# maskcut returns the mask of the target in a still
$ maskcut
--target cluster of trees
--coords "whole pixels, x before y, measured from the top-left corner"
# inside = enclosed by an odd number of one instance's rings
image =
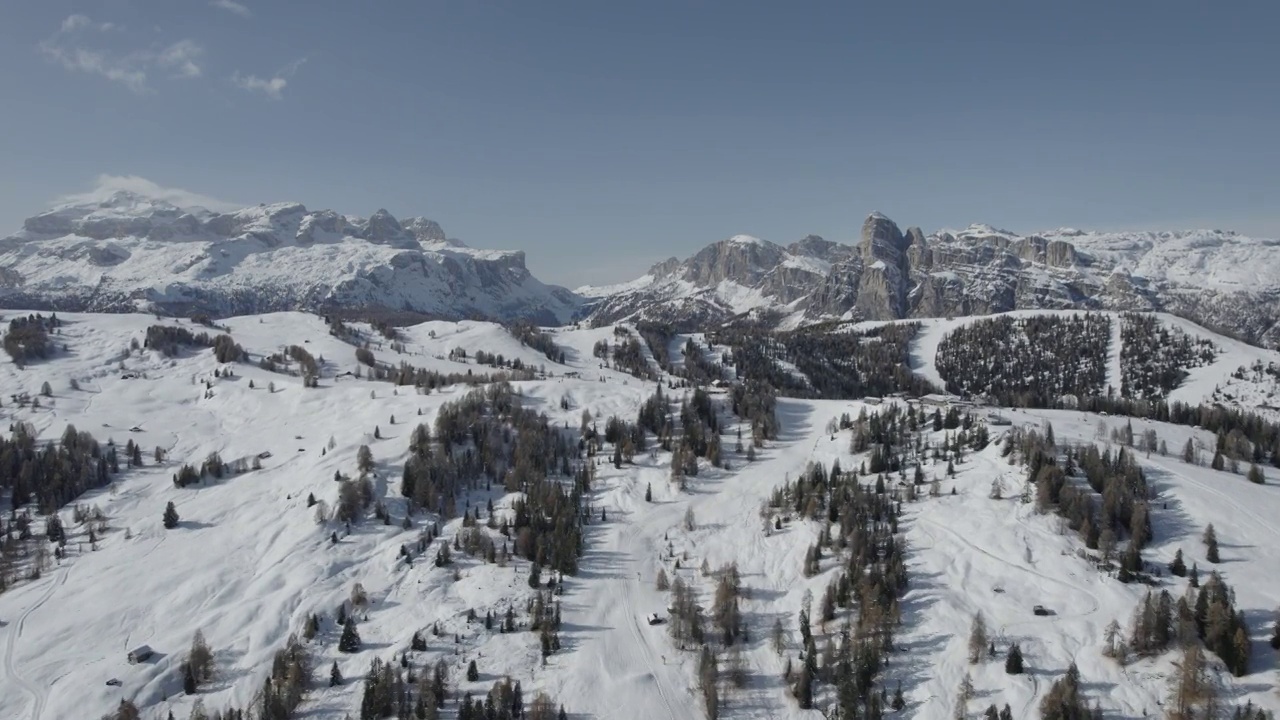
[[[1100,720],[1103,716],[1100,705],[1096,701],[1091,708],[1081,692],[1081,677],[1078,669],[1073,661],[1063,676],[1055,680],[1040,703],[1040,715],[1043,720]]]
[[[687,383],[696,387],[708,385],[723,378],[723,370],[712,354],[714,341],[707,339],[706,354],[694,339],[691,337],[686,340],[681,352],[683,363],[677,374]]]
[[[112,441],[102,446],[90,433],[78,431],[69,424],[58,443],[48,442],[41,445],[37,442],[35,429],[27,423],[15,423],[10,439],[0,438],[0,490],[8,490],[11,509],[15,511],[33,501],[41,514],[50,514],[88,490],[106,486],[120,469],[117,449]]]
[[[212,348],[218,361],[222,363],[238,362],[247,359],[247,354],[229,335],[223,334],[211,335],[206,332],[194,333],[185,327],[162,325],[153,325],[147,328],[144,345],[171,357],[176,355],[181,347],[207,347]]]
[[[262,359],[259,364],[263,369],[273,372],[280,372],[279,365],[287,366],[296,362],[299,368],[298,374],[304,378],[304,384],[313,388],[318,380],[323,357],[319,361],[303,347],[296,345],[290,345],[285,351],[275,353]]]
[[[1219,349],[1210,341],[1202,338],[1194,338],[1175,328],[1168,328],[1153,315],[1142,313],[1124,313],[1121,317],[1121,396],[1136,398],[1162,398],[1181,384],[1189,369],[1209,364],[1215,359]]]
[[[284,648],[277,651],[273,657],[269,675],[264,679],[262,687],[254,696],[248,708],[230,707],[221,711],[205,714],[203,705],[198,699],[191,717],[206,720],[245,720],[250,717],[259,720],[289,720],[297,716],[299,707],[312,683],[312,662],[306,644],[295,635],[290,635]],[[186,665],[192,664],[190,658]],[[197,716],[197,709],[201,714]]]
[[[557,705],[551,697],[543,692],[537,693],[531,702],[525,703],[519,681],[512,682],[510,678],[505,678],[495,683],[483,699],[474,698],[470,692],[464,696],[458,710],[458,720],[512,720],[516,719],[535,720],[562,720],[568,717],[562,705],[557,711]]]
[[[1249,629],[1243,612],[1234,606],[1234,593],[1217,573],[1213,572],[1199,587],[1189,586],[1185,595],[1174,601],[1166,590],[1156,595],[1149,591],[1135,613],[1127,648],[1120,648],[1117,656],[1123,657],[1126,650],[1141,656],[1157,655],[1173,647],[1185,648],[1199,642],[1220,657],[1230,672],[1238,678],[1248,673],[1250,657]]]
[[[936,360],[937,370],[946,383],[948,391],[963,396],[989,395],[1000,405],[1044,407],[1058,405],[1067,394],[1078,398],[1101,395],[1106,382],[1106,367],[1110,338],[1110,319],[1104,314],[1088,313],[1063,316],[1047,315],[1015,319],[1007,316],[978,320],[949,332],[939,344]]]
[[[364,679],[359,716],[360,720],[379,720],[383,718],[417,718],[423,720],[434,720],[443,716],[450,693],[448,669],[443,659],[422,668],[415,667],[408,653],[404,653],[397,664],[374,658]],[[460,720],[555,720],[567,717],[563,707],[558,708],[546,693],[538,693],[532,701],[526,702],[520,682],[505,678],[496,682],[483,698],[475,698],[470,691],[458,700],[456,715]],[[331,671],[331,685],[340,684],[342,679],[335,663]],[[468,680],[475,682],[478,677],[473,660],[468,669]]]
[[[24,365],[35,359],[46,359],[53,349],[48,337],[50,332],[61,326],[62,322],[54,313],[47,317],[37,314],[14,318],[9,324],[3,340],[3,346],[6,353],[20,366]]]
[[[473,356],[477,364],[485,365],[496,368],[508,368],[515,371],[522,371],[527,369],[524,363],[519,357],[507,359],[500,353],[495,354],[482,350],[476,350]],[[456,347],[455,351],[460,352],[462,357],[466,358],[466,352]]]
[[[752,447],[761,447],[764,441],[777,439],[779,425],[776,415],[776,394],[773,387],[764,382],[749,379],[733,386],[730,392],[732,412],[750,426]],[[748,455],[754,455],[753,451],[748,447]]]
[[[237,475],[249,471],[250,465],[247,459],[241,458],[229,463],[223,461],[219,453],[215,451],[208,454],[198,468],[190,464],[183,464],[172,477],[175,487],[182,488],[198,483],[202,483],[208,479],[219,480],[230,475]]]
[[[636,330],[650,350],[655,360],[662,369],[673,374],[669,348],[677,333],[675,328],[670,324],[645,320],[641,320],[636,326]]]
[[[370,379],[390,382],[400,386],[413,386],[424,392],[455,384],[477,385],[522,380],[532,380],[536,375],[534,369],[526,367],[521,363],[519,368],[492,373],[473,373],[470,369],[465,373],[443,373],[423,368],[418,368],[403,361],[396,367],[379,362],[370,350],[360,347],[356,351],[358,361],[370,367],[368,375]],[[466,356],[465,351],[461,351],[461,358]]]
[[[554,340],[549,335],[542,333],[538,327],[526,321],[520,321],[505,326],[506,330],[523,345],[531,347],[542,353],[553,362],[564,364],[566,356],[564,350],[555,344]]]
[[[193,638],[187,659],[180,664],[180,669],[183,679],[183,686],[185,694],[193,694],[197,692],[200,686],[212,680],[214,668],[214,655],[201,631],[197,630]]]
[[[581,550],[581,508],[592,477],[591,466],[580,462],[577,447],[567,432],[551,425],[546,416],[524,409],[510,384],[495,383],[442,406],[437,416],[434,436],[424,424],[417,427],[410,435],[410,456],[405,465],[401,490],[415,508],[425,508],[446,517],[456,516],[458,499],[468,490],[499,482],[509,491],[525,494],[513,504],[508,531],[514,542],[514,552],[543,566],[567,573],[575,573]]]
[[[859,332],[844,329],[838,325],[824,324],[786,332],[774,332],[751,328],[726,329],[715,333],[712,338],[718,344],[732,347],[725,364],[732,364],[739,377],[766,381],[782,394],[799,397],[856,398],[885,395],[901,391],[919,395],[930,391],[928,384],[911,372],[908,362],[910,344],[919,329],[919,323],[899,323]]]
[[[1117,555],[1119,541],[1129,539],[1125,549],[1119,553],[1120,566],[1119,579],[1126,583],[1144,568],[1140,552],[1152,538],[1149,502],[1151,491],[1144,474],[1130,450],[1119,448],[1113,454],[1110,448],[1100,451],[1095,444],[1064,448],[1062,464],[1058,462],[1057,450],[1046,437],[1034,431],[1010,433],[1002,450],[1005,455],[1018,454],[1027,467],[1027,481],[1035,484],[1037,508],[1044,512],[1054,511],[1063,517],[1071,529],[1079,533],[1088,548],[1101,551],[1104,563]],[[1080,475],[1085,479],[1084,485],[1070,481]]]
[[[657,374],[649,364],[639,340],[624,326],[613,327],[614,341],[612,345],[605,339],[598,340],[593,347],[593,355],[602,360],[608,361],[612,355],[612,366],[643,380],[657,380]]]
[[[722,422],[714,402],[709,394],[701,388],[696,388],[690,398],[681,400],[679,415],[681,432],[672,449],[671,470],[671,480],[682,489],[686,486],[687,478],[698,476],[698,459],[703,458],[716,467],[724,467],[725,461],[721,440]]]
[[[894,645],[893,633],[901,618],[899,599],[909,584],[903,546],[896,534],[902,504],[880,486],[862,482],[861,474],[842,471],[837,462],[829,469],[815,463],[794,483],[784,484],[775,494],[769,511],[780,514],[774,523],[781,524],[781,514],[792,513],[824,525],[817,543],[809,548],[805,560],[807,576],[822,572],[828,556],[837,570],[816,608],[803,607],[798,621],[802,648],[801,667],[787,679],[801,708],[813,708],[815,693],[822,682],[833,687],[840,717],[883,717],[887,686],[880,676]],[[900,691],[891,705],[895,710],[904,707]],[[813,622],[825,636],[821,651]],[[842,620],[839,630],[827,633],[829,626]],[[902,449],[890,446],[890,451],[897,454]],[[775,641],[780,643],[780,626]]]

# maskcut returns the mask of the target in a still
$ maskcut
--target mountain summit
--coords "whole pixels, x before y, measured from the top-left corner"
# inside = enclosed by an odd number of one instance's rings
[[[579,288],[592,302],[592,321],[606,324],[626,318],[658,319],[683,324],[722,322],[746,313],[786,327],[830,319],[887,320],[907,318],[986,314],[1018,309],[1081,308],[1172,312],[1259,343],[1280,344],[1280,241],[1245,237],[1226,231],[1092,233],[1068,228],[1024,236],[984,224],[926,235],[918,228],[903,230],[890,218],[876,212],[866,218],[857,244],[839,244],[812,235],[786,247],[741,235],[709,245],[684,261],[673,258],[656,265],[638,280],[606,288]]]
[[[140,310],[174,313],[204,312],[223,315],[291,309],[408,311],[444,318],[528,319],[547,324],[566,322],[580,304],[576,294],[541,283],[528,272],[523,251],[476,250],[448,238],[438,223],[420,216],[400,221],[382,208],[367,218],[342,215],[330,210],[312,211],[297,203],[280,203],[218,213],[199,206],[179,207],[166,198],[125,190],[70,201],[26,220],[21,231],[0,241],[0,303],[12,307],[107,311]]]

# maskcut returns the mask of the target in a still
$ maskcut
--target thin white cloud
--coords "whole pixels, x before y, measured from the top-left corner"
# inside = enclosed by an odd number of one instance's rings
[[[175,78],[198,78],[203,72],[200,62],[203,56],[203,48],[192,40],[184,39],[160,50],[115,51],[94,47],[83,31],[88,27],[105,33],[119,28],[114,23],[106,22],[96,25],[92,19],[82,14],[72,14],[62,21],[58,31],[37,45],[41,53],[68,71],[97,75],[140,94],[149,92],[148,72],[156,67],[170,71]]]
[[[230,79],[233,85],[248,92],[259,92],[274,100],[280,100],[289,80],[308,59],[304,57],[292,62],[278,71],[273,76],[264,78],[253,74],[244,75],[238,72],[233,73]]]
[[[173,70],[177,77],[188,78],[199,77],[202,73],[202,69],[198,62],[203,56],[203,48],[192,40],[184,39],[173,44],[160,53],[157,59],[157,65]]]
[[[215,198],[178,188],[165,187],[142,177],[131,175],[120,176],[103,174],[98,176],[92,189],[86,192],[62,196],[55,201],[58,205],[95,205],[106,201],[119,192],[126,192],[146,198],[163,201],[181,208],[201,207],[216,212],[229,212],[242,206]]]
[[[148,91],[146,71],[140,68],[138,63],[127,57],[111,57],[101,52],[77,47],[69,47],[50,41],[40,44],[41,51],[49,58],[68,70],[100,75],[108,80],[122,84],[134,92],[141,94]]]
[[[210,5],[246,18],[251,17],[252,13],[247,6],[234,0],[211,0]]]
[[[277,76],[269,78],[263,78],[253,74],[245,75],[235,72],[231,77],[232,83],[239,88],[251,92],[260,92],[275,100],[281,100],[282,92],[287,85],[287,79]]]
[[[88,26],[92,23],[91,19],[85,15],[81,14],[72,14],[65,19],[61,25],[61,32],[66,33],[70,33]]]

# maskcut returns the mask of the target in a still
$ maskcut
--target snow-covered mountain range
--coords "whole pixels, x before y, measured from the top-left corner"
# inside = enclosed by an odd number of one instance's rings
[[[1280,343],[1280,241],[1245,237],[1226,231],[1092,233],[1067,229],[1025,236],[983,225],[926,235],[917,227],[902,231],[891,219],[877,213],[866,218],[858,245],[839,244],[812,235],[785,247],[743,234],[709,245],[686,260],[670,259],[657,264],[635,281],[615,286],[579,288],[578,292],[594,300],[593,319],[600,324],[637,316],[666,319],[685,324],[715,323],[752,310],[787,326],[832,318],[877,320],[986,314],[1018,309],[1086,308],[1161,311],[1177,314],[1262,344]]]
[[[203,312],[218,316],[289,309],[410,312],[447,319],[531,320],[554,326],[588,315],[596,326],[636,317],[670,320],[690,328],[714,325],[749,311],[782,328],[835,318],[877,320],[986,314],[1011,310],[1076,308],[1170,312],[1262,345],[1280,345],[1280,242],[1219,231],[1094,233],[1067,228],[1025,236],[985,225],[928,234],[913,226],[905,231],[881,213],[868,216],[856,245],[809,236],[786,247],[743,234],[709,245],[687,259],[661,261],[635,281],[607,287],[583,286],[575,292],[542,283],[526,269],[524,251],[476,250],[446,236],[438,223],[418,216],[401,222],[383,209],[364,219],[287,202],[224,212],[175,205],[176,198],[119,190],[81,197],[25,220],[23,230],[0,241],[0,306],[103,311]]]
[[[178,207],[167,200],[119,190],[101,197],[79,199],[27,219],[21,232],[0,240],[0,304],[10,307],[40,307],[67,310],[124,311],[146,310],[173,314],[200,312],[221,315],[289,309],[406,311],[444,318],[531,319],[548,325],[568,321],[580,303],[575,293],[537,281],[526,268],[524,252],[476,250],[446,236],[438,223],[418,216],[401,222],[383,209],[364,219],[326,210],[312,211],[297,203],[267,204],[219,214],[199,207]]]

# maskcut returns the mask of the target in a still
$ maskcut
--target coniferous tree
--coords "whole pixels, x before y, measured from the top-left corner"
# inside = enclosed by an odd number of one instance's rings
[[[984,618],[980,612],[974,616],[968,646],[969,662],[972,664],[979,662],[985,649],[987,648],[988,640]]]
[[[1022,674],[1024,671],[1023,658],[1019,645],[1015,643],[1010,646],[1006,657],[1005,668],[1007,674]]]
[[[1216,537],[1216,533],[1212,524],[1209,524],[1206,528],[1203,538],[1206,548],[1206,559],[1210,562],[1215,564],[1220,562],[1218,543]]]
[[[467,668],[466,675],[466,679],[473,682],[478,680],[479,676],[477,665],[474,659],[470,661],[470,662]]]
[[[343,624],[343,629],[338,646],[339,651],[345,653],[354,653],[359,651],[362,643],[356,625],[354,618],[348,616]]]
[[[1172,575],[1180,577],[1185,577],[1187,572],[1181,549],[1180,548],[1176,551],[1174,559],[1170,564],[1169,568]]]
[[[339,686],[344,682],[336,660],[332,663],[331,668],[329,682],[329,686],[332,687]]]
[[[173,529],[177,527],[179,523],[179,515],[173,502],[169,501],[166,506],[163,516],[163,526],[167,529]]]

